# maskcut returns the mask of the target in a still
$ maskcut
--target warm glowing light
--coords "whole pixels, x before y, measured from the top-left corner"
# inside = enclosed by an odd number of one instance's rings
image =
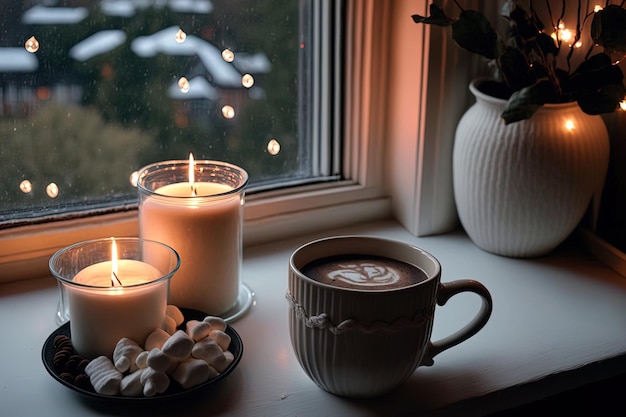
[[[51,198],[55,198],[58,196],[59,192],[58,186],[54,183],[50,183],[46,188],[46,192],[49,197]]]
[[[133,187],[137,187],[139,172],[138,171],[134,171],[130,176],[129,179],[130,183]]]
[[[111,271],[111,286],[121,286],[122,284],[119,278],[118,263],[118,254],[117,245],[115,240],[112,236],[111,241],[112,242],[111,249],[111,260],[112,264]]]
[[[564,126],[566,130],[571,131],[575,129],[575,125],[574,121],[570,120],[567,120]]]
[[[596,13],[603,9],[603,7],[599,5],[595,5],[593,11]]]
[[[30,193],[32,190],[32,183],[28,180],[22,180],[19,186],[20,190],[24,193]]]
[[[572,43],[575,39],[575,33],[569,29],[564,26],[563,22],[561,22],[555,32],[551,36],[554,40],[559,41],[559,40],[567,43],[571,48]],[[574,43],[573,47],[579,48],[583,46],[582,41],[579,40]]]
[[[188,174],[190,186],[191,186],[191,192],[193,196],[197,195],[196,191],[196,187],[194,186],[195,180],[195,164],[193,156],[192,152],[191,154],[190,152],[189,157]]]
[[[31,36],[25,43],[25,48],[28,52],[33,53],[37,52],[38,51],[40,46],[38,40],[33,36]]]
[[[175,40],[179,43],[181,43],[185,41],[187,35],[186,34],[180,27],[175,36]]]
[[[268,152],[272,155],[276,155],[280,152],[280,148],[281,148],[280,144],[276,139],[272,139],[268,142],[267,147]]]
[[[233,62],[234,58],[234,53],[230,50],[228,49],[224,49],[222,52],[222,57],[224,61],[229,62]]]
[[[232,106],[228,105],[226,105],[222,107],[222,113],[223,117],[227,119],[231,119],[235,117],[235,110]]]
[[[251,88],[254,84],[255,81],[254,80],[253,76],[250,74],[244,74],[242,77],[242,85],[246,88]]]
[[[626,100],[622,100],[619,104],[621,109],[624,111],[626,111]]]
[[[178,81],[178,85],[182,93],[188,93],[190,89],[190,84],[186,77],[181,77]]]

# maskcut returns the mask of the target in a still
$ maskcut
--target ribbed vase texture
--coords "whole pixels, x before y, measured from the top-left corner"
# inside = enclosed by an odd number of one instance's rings
[[[500,116],[507,102],[482,94],[473,82],[470,88],[477,101],[462,117],[457,127],[453,156],[453,178],[455,199],[460,220],[467,234],[477,246],[489,252],[512,257],[530,257],[543,255],[551,251],[566,239],[581,221],[591,202],[598,203],[606,174],[609,157],[609,141],[607,129],[601,117],[584,114],[576,103],[544,105],[530,119],[506,125]]]

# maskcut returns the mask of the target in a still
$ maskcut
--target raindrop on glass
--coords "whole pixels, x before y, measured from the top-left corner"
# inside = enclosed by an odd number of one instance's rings
[[[33,36],[31,36],[25,43],[25,48],[28,52],[33,53],[37,52],[39,49],[39,45],[40,47],[38,40]]]
[[[189,92],[190,88],[190,84],[188,80],[184,77],[181,77],[178,81],[178,85],[181,91],[181,92],[185,93]]]
[[[46,188],[46,192],[49,197],[51,198],[55,198],[58,196],[59,192],[58,186],[54,183],[50,183]]]
[[[20,190],[24,193],[30,193],[32,190],[32,183],[28,180],[22,180],[19,186]]]
[[[280,144],[276,139],[272,139],[267,143],[267,148],[268,152],[272,155],[276,155],[280,152],[280,148],[281,148]]]
[[[231,119],[235,117],[235,110],[232,106],[228,105],[226,105],[222,107],[222,113],[223,117],[227,119]]]
[[[254,84],[254,79],[252,75],[248,74],[244,74],[242,77],[242,85],[246,88],[251,88]]]
[[[179,29],[176,34],[175,37],[176,41],[179,43],[180,43],[184,42],[187,36],[187,34],[181,29]]]
[[[224,49],[222,52],[222,58],[227,62],[233,62],[234,58],[234,54],[231,50],[227,49]]]

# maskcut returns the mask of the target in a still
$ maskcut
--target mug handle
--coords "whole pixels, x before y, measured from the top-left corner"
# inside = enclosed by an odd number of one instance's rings
[[[472,320],[462,328],[451,335],[434,342],[430,342],[420,365],[431,366],[434,362],[433,358],[440,353],[468,339],[474,335],[485,326],[492,312],[492,299],[488,290],[480,283],[476,281],[467,279],[468,280],[459,280],[447,283],[440,283],[437,295],[437,304],[442,307],[453,296],[462,292],[473,292],[480,296],[482,300],[481,308]]]

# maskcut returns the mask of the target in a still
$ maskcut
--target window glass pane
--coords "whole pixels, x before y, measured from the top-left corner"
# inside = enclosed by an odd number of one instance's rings
[[[321,170],[312,167],[314,147],[303,128],[311,93],[309,71],[317,62],[308,45],[311,37],[317,36],[313,10],[317,8],[313,0],[74,0],[58,1],[4,0],[0,20],[0,226],[29,217],[47,216],[79,209],[133,205],[137,194],[130,182],[131,173],[149,163],[171,159],[186,159],[191,151],[196,159],[223,160],[242,166],[249,172],[251,189],[310,177]]]

